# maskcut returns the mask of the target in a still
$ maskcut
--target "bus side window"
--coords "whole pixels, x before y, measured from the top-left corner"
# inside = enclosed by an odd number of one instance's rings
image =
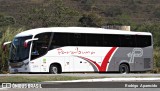
[[[120,35],[121,43],[121,47],[136,47],[136,45],[135,36],[133,35]]]
[[[142,35],[144,36],[140,35],[136,35],[136,41],[137,47],[144,47],[151,46],[152,42],[151,44],[151,36],[146,36]]]
[[[109,34],[104,34],[103,37],[103,45],[107,47],[119,47],[121,43],[120,40],[119,35]]]
[[[102,39],[103,41],[103,36],[99,34],[87,34],[87,46],[100,46],[98,47],[103,46]]]
[[[32,60],[42,56],[46,54],[47,53],[50,41],[51,33],[42,33],[37,35],[34,37],[39,39],[35,41],[33,41],[32,51],[31,54],[31,58]]]
[[[51,42],[52,40],[51,45],[49,49],[51,50],[59,47],[67,46],[68,44],[68,33],[55,33],[54,32],[53,37],[51,40]]]
[[[68,39],[69,46],[86,46],[86,34],[80,33],[69,33],[69,41]]]

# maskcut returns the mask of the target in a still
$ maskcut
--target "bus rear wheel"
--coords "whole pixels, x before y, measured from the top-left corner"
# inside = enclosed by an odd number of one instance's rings
[[[51,65],[49,71],[50,74],[59,74],[60,72],[60,68],[56,65]]]
[[[119,67],[119,72],[123,74],[129,73],[129,66],[126,64],[121,64]]]

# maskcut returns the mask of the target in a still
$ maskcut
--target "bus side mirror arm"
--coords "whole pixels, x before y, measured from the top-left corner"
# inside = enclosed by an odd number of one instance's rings
[[[3,51],[7,50],[6,49],[6,45],[10,44],[11,43],[13,42],[9,41],[8,42],[4,42],[2,46]]]
[[[36,40],[38,40],[38,38],[33,38],[35,39],[29,39],[25,40],[24,45],[25,48],[29,47],[28,46],[28,42]]]

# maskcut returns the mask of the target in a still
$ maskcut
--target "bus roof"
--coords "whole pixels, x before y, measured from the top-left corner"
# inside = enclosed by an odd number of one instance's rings
[[[151,33],[147,32],[139,32],[129,31],[119,30],[109,29],[99,28],[83,27],[51,27],[47,28],[41,28],[31,29],[20,33],[16,35],[16,37],[20,37],[25,36],[34,35],[32,36],[39,34],[39,33],[50,32],[61,32],[65,33],[63,32],[68,33],[91,33],[95,34],[93,33],[98,34],[118,34],[133,35],[152,35]]]

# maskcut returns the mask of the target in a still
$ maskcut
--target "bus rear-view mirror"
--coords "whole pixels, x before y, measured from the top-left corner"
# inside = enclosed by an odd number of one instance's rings
[[[10,41],[8,42],[4,42],[2,46],[3,51],[6,51],[6,45],[10,44],[12,42]]]
[[[38,40],[38,38],[33,38],[35,39],[29,39],[25,40],[24,45],[25,49],[26,48],[28,47],[28,43],[31,41]]]

